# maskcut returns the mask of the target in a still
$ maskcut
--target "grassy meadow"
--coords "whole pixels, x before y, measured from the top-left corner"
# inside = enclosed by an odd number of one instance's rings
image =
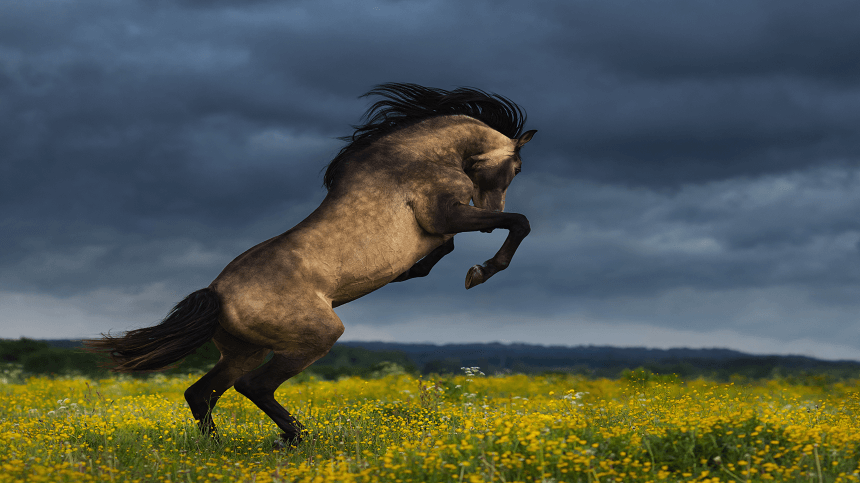
[[[281,386],[277,397],[312,433],[296,450],[276,450],[272,445],[279,431],[267,417],[232,389],[221,399],[214,415],[222,437],[219,442],[200,436],[183,399],[183,391],[198,375],[103,379],[31,377],[23,381],[0,380],[0,482],[76,481],[267,482],[379,481],[390,482],[468,482],[755,481],[841,482],[860,481],[860,396],[857,381],[815,384],[781,381],[720,383],[703,380],[685,381],[645,374],[614,380],[564,375],[530,376],[520,375],[486,376],[469,368],[464,375],[420,378],[403,374],[324,381],[302,376]]]

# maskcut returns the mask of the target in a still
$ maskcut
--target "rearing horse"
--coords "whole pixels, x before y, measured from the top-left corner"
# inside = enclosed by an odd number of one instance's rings
[[[319,207],[295,227],[253,247],[233,260],[208,287],[193,293],[177,304],[159,325],[130,331],[121,336],[84,341],[91,350],[110,353],[118,372],[159,370],[184,358],[211,338],[222,355],[213,368],[185,392],[185,397],[203,434],[216,434],[211,412],[220,396],[232,386],[266,413],[280,427],[284,444],[300,443],[303,427],[273,396],[278,387],[327,353],[345,329],[333,309],[391,283],[427,275],[436,262],[453,250],[455,233],[504,229],[510,232],[498,252],[489,260],[468,270],[465,285],[469,290],[507,267],[520,243],[531,229],[524,215],[503,212],[506,190],[521,168],[520,150],[537,131],[521,133],[526,116],[518,106],[506,98],[467,87],[449,91],[408,84],[381,84],[363,96],[376,95],[383,97],[364,114],[365,124],[357,127],[349,142],[328,165],[323,181],[329,192]],[[262,365],[270,351],[274,356]]]

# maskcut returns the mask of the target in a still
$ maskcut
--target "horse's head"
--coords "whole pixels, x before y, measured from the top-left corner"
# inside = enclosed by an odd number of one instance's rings
[[[519,138],[509,139],[510,144],[501,146],[494,149],[471,156],[467,161],[464,170],[474,185],[472,199],[474,206],[491,211],[504,211],[506,191],[513,179],[521,170],[522,161],[519,155],[520,148],[530,140],[537,131],[532,130],[522,134]]]

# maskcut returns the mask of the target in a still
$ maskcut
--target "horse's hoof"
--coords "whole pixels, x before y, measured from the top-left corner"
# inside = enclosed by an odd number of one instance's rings
[[[279,438],[272,442],[272,448],[279,451],[282,450],[289,449],[291,448],[283,439]]]
[[[274,441],[272,445],[274,449],[282,450],[285,449],[294,449],[301,443],[303,439],[300,433],[298,434],[293,434],[281,433],[280,437]]]
[[[467,290],[475,286],[484,282],[485,280],[482,268],[480,265],[475,265],[468,270],[465,282],[465,287]]]

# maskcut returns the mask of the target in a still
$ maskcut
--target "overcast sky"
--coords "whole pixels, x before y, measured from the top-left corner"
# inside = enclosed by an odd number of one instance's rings
[[[860,28],[860,4],[853,0],[818,3],[793,1],[462,1],[458,0],[362,1],[58,1],[10,1],[0,2],[0,337],[77,338],[153,325],[183,296],[209,284],[229,261],[251,246],[294,226],[324,198],[321,169],[330,161],[372,100],[357,97],[382,82],[409,82],[446,89],[468,85],[506,96],[528,111],[526,128],[540,131],[523,150],[524,169],[509,189],[506,209],[528,215],[532,228],[509,269],[470,291],[463,289],[466,270],[494,255],[507,232],[457,235],[457,247],[428,277],[389,286],[337,310],[347,329],[342,339],[417,342],[511,342],[666,347],[725,347],[756,353],[788,353],[860,360]]]

